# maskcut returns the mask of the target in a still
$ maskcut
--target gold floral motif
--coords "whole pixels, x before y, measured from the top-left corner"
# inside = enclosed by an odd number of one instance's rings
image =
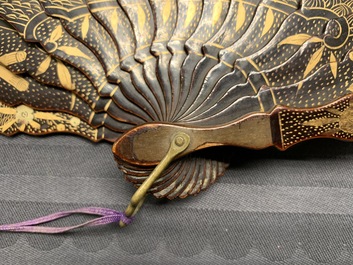
[[[72,117],[69,122],[71,126],[75,127],[76,128],[80,125],[81,121],[80,119],[76,117]]]
[[[14,125],[15,125],[17,129],[21,131],[25,131],[26,127],[29,126],[34,129],[39,130],[41,129],[41,125],[35,120],[56,121],[60,121],[64,120],[64,119],[52,113],[42,112],[36,111],[29,107],[24,105],[21,105],[15,108],[7,107],[0,107],[0,114],[3,116],[7,116],[6,122],[3,123],[0,127],[0,132],[4,133]]]
[[[19,123],[23,124],[23,123],[27,125],[28,124],[33,121],[34,117],[34,110],[24,105],[22,105],[16,108],[16,119]]]
[[[37,111],[27,106],[23,105],[16,107],[10,107],[0,102],[0,134],[11,135],[17,132],[29,133],[38,135],[53,132],[67,132],[78,133],[92,140],[97,141],[98,139],[98,130],[93,128],[89,125],[78,118],[66,113],[56,112],[47,112]]]

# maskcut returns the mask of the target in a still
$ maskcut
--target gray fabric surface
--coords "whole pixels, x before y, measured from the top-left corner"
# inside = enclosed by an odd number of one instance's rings
[[[231,160],[231,168],[208,190],[195,197],[174,201],[158,201],[150,197],[133,224],[121,230],[114,225],[98,228],[85,229],[64,235],[40,235],[0,233],[0,264],[127,264],[238,264],[346,264],[353,264],[353,144],[326,140],[317,140],[299,145],[284,153],[275,150],[253,151],[234,148],[219,148],[214,150]],[[54,212],[88,206],[100,206],[124,210],[134,190],[131,184],[125,182],[115,163],[108,143],[94,144],[75,136],[54,136],[39,138],[21,135],[13,138],[0,137],[0,223],[11,223],[45,215]],[[87,219],[84,215],[60,221],[59,225],[66,225]]]

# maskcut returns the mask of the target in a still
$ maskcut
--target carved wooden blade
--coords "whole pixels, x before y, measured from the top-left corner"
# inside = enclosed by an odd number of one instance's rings
[[[277,33],[265,47],[259,51],[249,56],[236,60],[233,71],[220,79],[214,87],[209,92],[199,93],[197,101],[203,101],[202,104],[196,105],[189,110],[189,117],[193,118],[198,115],[204,112],[208,107],[213,105],[230,90],[234,90],[234,86],[239,84],[245,83],[249,77],[246,87],[239,89],[239,93],[234,99],[255,93],[255,95],[262,85],[274,86],[275,84],[268,79],[279,76],[275,75],[263,76],[263,71],[269,70],[276,67],[280,68],[282,64],[286,63],[309,39],[314,42],[318,41],[314,36],[322,36],[328,23],[328,19],[340,17],[335,13],[328,10],[325,12],[320,13],[319,10],[310,9],[310,12],[307,12],[303,5],[302,10],[298,10],[288,16],[282,24]],[[282,77],[277,78],[287,81],[292,82],[291,78],[285,79]],[[326,29],[327,34],[333,33],[333,29]],[[342,41],[337,40],[335,46],[340,46]],[[296,78],[297,76],[292,69],[293,77]],[[295,27],[292,25],[303,25],[300,27]],[[346,30],[341,32],[344,34],[348,31]],[[306,64],[304,61],[302,64]]]
[[[177,197],[181,198],[185,198],[190,195],[196,195],[200,192],[207,189],[212,184],[216,181],[217,178],[223,175],[228,165],[226,163],[207,159],[189,157],[188,159],[182,159],[181,161],[177,161],[168,168],[168,171],[165,171],[154,184],[150,190],[153,195],[158,198],[164,198],[173,199]],[[147,168],[144,170],[139,167],[135,168],[122,165],[119,167],[125,174],[125,178],[129,181],[135,184],[136,187],[143,183],[153,170],[153,168]]]
[[[257,9],[250,26],[240,39],[239,39],[232,45],[223,50],[219,53],[220,59],[220,63],[213,67],[208,73],[203,84],[201,89],[194,89],[188,99],[187,106],[197,105],[204,100],[204,95],[208,95],[220,79],[227,76],[232,70],[237,59],[250,55],[259,51],[269,43],[278,30],[285,19],[292,13],[298,9],[298,1],[277,1],[262,1]],[[236,82],[237,77],[232,79]]]

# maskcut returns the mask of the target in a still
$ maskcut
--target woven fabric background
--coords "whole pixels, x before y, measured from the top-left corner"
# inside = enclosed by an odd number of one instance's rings
[[[114,225],[99,228],[85,229],[63,235],[41,235],[0,233],[0,264],[188,264],[323,264],[353,264],[353,144],[327,140],[316,140],[301,144],[284,153],[273,149],[255,151],[232,148],[216,149],[231,160],[231,168],[211,188],[195,197],[174,201],[160,201],[150,198],[131,226],[121,229]],[[134,190],[131,184],[125,182],[115,163],[108,143],[94,144],[75,136],[54,136],[39,138],[21,135],[12,138],[0,137],[0,223],[10,223],[30,219],[59,211],[73,209],[85,206],[100,206],[124,210]],[[59,221],[59,225],[67,225],[88,219],[82,216]]]

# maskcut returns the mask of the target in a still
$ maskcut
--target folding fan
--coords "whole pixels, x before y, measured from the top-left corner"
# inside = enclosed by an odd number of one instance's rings
[[[128,217],[136,213],[147,192],[158,198],[184,198],[206,189],[226,170],[226,162],[202,157],[196,150],[222,145],[230,145],[258,149],[274,146],[282,150],[304,140],[321,137],[353,140],[353,41],[353,0],[112,0],[0,0],[0,133],[10,136],[20,132],[35,135],[55,133],[73,133],[97,142],[106,140],[113,143],[113,153],[127,180],[139,188],[126,211]]]

